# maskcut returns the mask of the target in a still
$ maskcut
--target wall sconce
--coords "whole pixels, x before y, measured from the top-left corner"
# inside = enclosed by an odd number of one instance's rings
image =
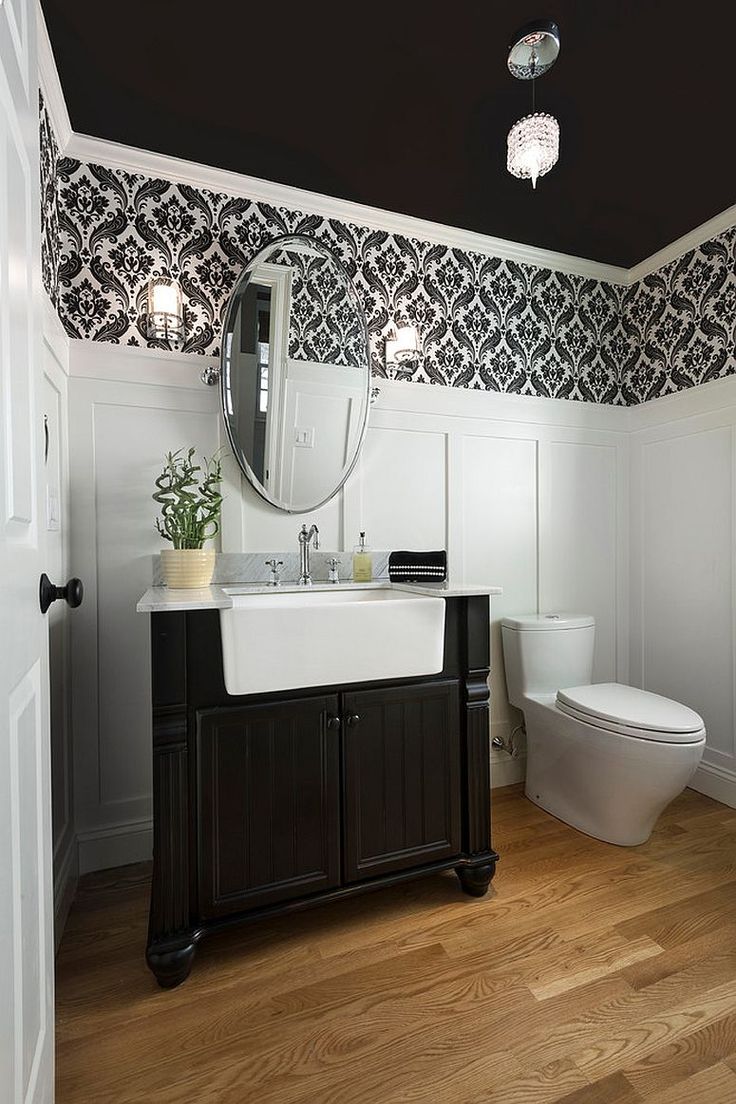
[[[184,320],[182,292],[179,283],[171,277],[157,276],[148,280],[146,332],[149,340],[166,341],[178,346],[184,336]]]
[[[386,368],[393,367],[401,370],[402,366],[417,359],[420,351],[418,331],[416,327],[409,325],[394,328],[388,333],[385,343]]]

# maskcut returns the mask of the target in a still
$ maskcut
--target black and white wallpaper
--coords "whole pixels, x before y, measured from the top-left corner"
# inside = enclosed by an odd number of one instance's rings
[[[43,284],[54,304],[58,308],[59,221],[58,212],[58,186],[57,169],[59,157],[58,145],[41,95],[39,92],[40,122],[40,173],[41,207],[41,259]]]
[[[345,277],[328,258],[287,250],[280,250],[267,256],[268,263],[287,265],[292,272],[288,346],[288,354],[291,359],[341,366],[362,367],[365,361],[365,346],[360,315],[346,290]]]
[[[623,393],[626,404],[635,404],[711,381],[736,372],[736,227],[733,227],[641,280],[627,290],[623,303],[623,321],[627,340],[637,349],[637,356],[624,381]]]
[[[374,374],[385,375],[383,340],[392,324],[416,324],[421,335],[422,355],[402,378],[438,385],[628,405],[734,372],[735,230],[729,231],[630,288],[451,248],[364,227],[58,156],[45,110],[41,111],[44,187],[44,279],[66,330],[72,337],[134,345],[149,345],[141,327],[147,279],[154,274],[172,275],[181,282],[186,305],[186,352],[219,356],[221,318],[232,286],[243,265],[269,240],[289,232],[314,235],[338,254],[355,283],[369,323]]]

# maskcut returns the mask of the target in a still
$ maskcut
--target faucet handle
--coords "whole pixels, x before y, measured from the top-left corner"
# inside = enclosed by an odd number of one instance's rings
[[[265,561],[265,565],[269,567],[271,571],[271,578],[269,581],[268,585],[274,586],[278,586],[280,582],[280,575],[279,568],[283,565],[283,561],[273,558]]]
[[[338,569],[341,564],[341,560],[333,556],[332,558],[328,559],[327,563],[329,570],[328,582],[335,584],[339,583],[339,574]]]

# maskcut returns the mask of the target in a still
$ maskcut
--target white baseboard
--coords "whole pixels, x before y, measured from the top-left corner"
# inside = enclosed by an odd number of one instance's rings
[[[503,787],[521,782],[525,779],[526,761],[525,757],[512,758],[509,754],[501,750],[493,749],[491,756],[491,783],[492,789]]]
[[[54,879],[54,931],[55,951],[58,949],[76,890],[79,875],[77,843],[74,835],[70,834],[65,846],[62,859],[57,868]]]
[[[736,809],[736,774],[726,769],[706,763],[701,763],[689,785],[693,789],[722,803]]]
[[[152,842],[153,836],[151,820],[144,820],[91,831],[81,832],[78,836],[78,849],[79,875],[91,872],[148,860],[152,859]]]

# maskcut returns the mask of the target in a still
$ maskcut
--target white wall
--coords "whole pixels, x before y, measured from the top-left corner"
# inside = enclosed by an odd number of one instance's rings
[[[736,595],[734,588],[734,558],[736,554],[736,501],[734,497],[736,464],[736,378],[730,377],[632,410],[631,460],[632,488],[631,669],[634,684],[684,702],[702,715],[707,727],[707,748],[693,787],[736,807],[736,669],[735,665]]]
[[[311,518],[319,523],[324,549],[350,550],[364,527],[374,548],[448,548],[453,580],[504,586],[504,596],[493,603],[492,714],[496,733],[503,734],[516,722],[506,701],[497,621],[506,613],[569,607],[596,613],[599,627],[596,673],[601,679],[627,679],[627,411],[619,408],[389,382],[371,411],[369,432],[358,467],[341,494]],[[204,359],[84,342],[71,342],[71,413],[73,504],[73,572],[84,579],[88,594],[74,621],[75,783],[81,871],[144,858],[150,853],[150,701],[148,618],[135,613],[135,602],[150,581],[151,557],[162,545],[153,525],[152,481],[166,450],[191,444],[211,452],[219,434],[218,391],[198,383]],[[294,550],[302,517],[276,513],[246,487],[242,493],[232,484],[225,507],[223,545],[226,550]],[[493,770],[496,785],[519,778],[522,765],[500,754]]]

